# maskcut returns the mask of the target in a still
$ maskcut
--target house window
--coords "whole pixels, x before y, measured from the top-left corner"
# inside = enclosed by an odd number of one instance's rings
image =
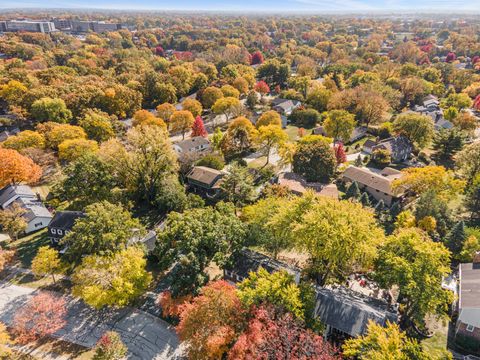
[[[51,231],[52,234],[56,234],[56,229],[52,228]]]
[[[475,328],[473,325],[468,324],[466,328],[467,331],[472,332],[476,329]]]
[[[42,225],[44,223],[40,222],[38,223],[37,223],[33,226],[37,227]]]
[[[62,230],[58,229],[57,233],[59,234],[57,235],[62,235],[63,234]]]

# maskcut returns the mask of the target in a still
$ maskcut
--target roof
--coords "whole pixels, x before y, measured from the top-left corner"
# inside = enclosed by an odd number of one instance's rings
[[[319,318],[321,322],[352,336],[359,336],[366,332],[369,320],[371,320],[380,325],[385,326],[388,321],[393,322],[397,322],[397,310],[386,302],[381,300],[368,297],[344,287],[332,288],[322,288],[316,287],[316,297],[315,316]]]
[[[222,172],[218,170],[203,166],[195,166],[187,176],[188,179],[196,181],[212,187],[216,184],[213,183],[220,177],[224,175]]]
[[[376,145],[377,143],[376,141],[371,139],[367,139],[363,145],[363,147],[372,147]]]
[[[157,237],[156,239],[156,231],[152,230],[150,230],[140,241],[140,243],[144,244],[148,252],[152,252],[155,249]]]
[[[337,187],[335,184],[324,184],[316,182],[308,182],[300,175],[292,172],[280,173],[278,179],[278,184],[288,187],[290,191],[296,194],[301,194],[305,193],[308,189],[312,189],[320,195],[338,199],[339,195]]]
[[[174,144],[182,149],[182,152],[188,152],[195,148],[197,146],[208,145],[211,143],[208,139],[201,136],[196,136],[198,137],[195,137],[177,142]]]
[[[21,197],[15,201],[28,211],[22,216],[29,222],[40,217],[52,218],[53,216],[43,204],[42,202],[36,199],[30,198]]]
[[[349,141],[352,142],[356,140],[361,137],[363,137],[366,135],[367,131],[368,130],[366,126],[358,126],[354,128],[350,137]]]
[[[85,217],[84,213],[80,211],[59,211],[55,213],[55,214],[52,220],[49,225],[49,228],[57,228],[70,230],[74,225],[76,220],[79,218]]]
[[[407,150],[412,147],[410,140],[404,136],[395,136],[397,137],[393,137],[383,140],[377,144],[374,148],[383,148],[388,150],[393,154],[397,152]]]
[[[312,130],[312,134],[317,135],[326,135],[326,133],[323,126],[319,126],[317,127]]]
[[[460,264],[459,271],[459,281],[460,285],[459,292],[459,308],[473,308],[480,309],[480,264],[469,263]]]
[[[446,130],[453,128],[454,125],[449,121],[443,118],[442,118],[435,123],[434,128],[437,130],[444,129],[448,129]]]
[[[397,191],[393,191],[392,186],[393,181],[401,177],[401,173],[399,174],[390,174],[384,175],[374,172],[367,168],[362,168],[354,166],[349,166],[341,176],[351,181],[355,181],[359,184],[365,185],[371,188],[387,194],[392,196],[396,196],[400,195]]]
[[[36,197],[35,193],[32,190],[29,186],[25,185],[13,185],[11,184],[6,186],[0,190],[0,206],[1,206],[13,198],[18,196],[27,197]]]
[[[274,107],[279,107],[283,109],[283,110],[287,110],[293,107],[299,106],[300,104],[300,102],[296,100],[284,99],[277,98],[277,99],[272,100],[271,105]]]
[[[294,276],[296,281],[298,282],[300,278],[301,270],[298,268],[276,260],[257,252],[244,248],[234,257],[234,261],[232,265],[227,265],[226,270],[234,271],[237,274],[243,278],[248,277],[251,272],[256,272],[261,267],[270,273],[281,271],[285,271]]]

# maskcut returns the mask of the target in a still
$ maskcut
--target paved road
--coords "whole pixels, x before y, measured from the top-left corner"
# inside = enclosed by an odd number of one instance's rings
[[[173,329],[165,322],[145,312],[130,308],[125,308],[118,310],[104,310],[98,311],[86,305],[82,301],[68,296],[67,325],[62,329],[53,335],[58,338],[87,347],[93,347],[104,332],[110,330],[118,331],[129,350],[129,359],[139,359],[143,360],[154,359],[181,359],[181,350],[178,339]],[[0,282],[0,321],[8,325],[11,324],[15,311],[34,295],[35,289],[23,287]]]

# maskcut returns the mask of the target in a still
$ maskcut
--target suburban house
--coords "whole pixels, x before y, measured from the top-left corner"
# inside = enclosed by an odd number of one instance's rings
[[[17,204],[25,210],[23,217],[27,224],[25,231],[26,234],[42,229],[48,226],[53,216],[43,204],[38,195],[34,193],[30,187],[25,185],[11,185],[6,186],[0,190],[0,207],[4,210],[9,209],[13,204]]]
[[[372,154],[376,150],[388,150],[390,153],[392,162],[401,162],[407,160],[410,156],[413,149],[413,146],[409,139],[404,136],[396,136],[377,142],[373,143],[369,140],[366,141],[363,147],[363,151],[368,154]]]
[[[172,145],[174,149],[178,155],[186,155],[194,153],[198,153],[208,151],[210,150],[210,141],[206,138],[199,136],[188,139],[177,142]]]
[[[337,199],[339,198],[339,193],[336,184],[324,184],[316,182],[307,182],[301,175],[291,172],[283,172],[278,175],[277,184],[285,186],[293,193],[296,195],[301,195],[310,189],[314,191],[320,195]]]
[[[326,134],[325,130],[323,126],[319,126],[315,128],[312,131],[312,135],[317,135],[326,136]]]
[[[285,271],[293,276],[297,285],[300,281],[301,270],[298,268],[273,259],[267,256],[249,249],[243,249],[235,256],[232,264],[224,269],[224,277],[225,279],[234,283],[240,282],[247,278],[251,272],[256,272],[261,267],[271,273],[279,271]]]
[[[272,108],[272,109],[276,111],[282,115],[288,116],[296,109],[301,105],[301,101],[293,100],[277,98],[277,99],[272,100],[271,104]]]
[[[201,166],[195,166],[190,172],[187,176],[187,182],[189,187],[192,191],[201,195],[209,198],[213,198],[217,196],[221,192],[220,186],[224,173],[218,170],[207,167]]]
[[[345,184],[349,184],[355,181],[358,185],[360,190],[365,191],[378,201],[383,200],[386,206],[390,206],[395,202],[401,200],[404,193],[403,189],[398,188],[394,190],[392,186],[393,181],[402,177],[402,173],[400,171],[387,167],[381,171],[377,172],[371,169],[363,167],[349,166],[342,175],[341,179]]]
[[[333,288],[319,287],[316,288],[316,296],[315,315],[326,327],[324,334],[324,338],[345,338],[361,336],[367,331],[369,319],[382,326],[386,326],[387,322],[398,323],[398,311],[397,306],[390,305],[387,301],[363,295],[363,294],[341,286]]]
[[[78,211],[57,211],[54,216],[48,227],[48,236],[53,245],[58,245],[64,236],[72,229],[74,225],[76,220],[85,216],[84,212]]]
[[[352,143],[363,138],[367,135],[367,129],[369,129],[365,126],[357,126],[353,130],[349,140],[348,139],[348,143]]]
[[[455,343],[467,350],[480,354],[480,252],[477,252],[472,263],[468,263],[460,264],[459,269],[458,314],[455,329]]]

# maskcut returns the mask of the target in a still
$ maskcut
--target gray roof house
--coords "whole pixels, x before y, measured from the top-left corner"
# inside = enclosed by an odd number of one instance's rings
[[[57,245],[66,234],[72,229],[74,225],[76,220],[85,216],[84,212],[78,211],[57,211],[54,216],[48,227],[48,236],[53,245]]]
[[[11,184],[6,186],[0,190],[0,207],[5,210],[9,205],[21,197],[24,198],[28,198],[37,199],[37,196],[28,185],[15,185]]]
[[[198,153],[208,151],[210,150],[210,141],[206,138],[199,136],[188,139],[177,142],[172,145],[177,154],[182,155],[193,153]]]
[[[367,153],[371,154],[378,149],[388,150],[390,153],[392,162],[401,162],[407,160],[410,156],[413,150],[413,146],[409,139],[404,136],[396,136],[381,141],[374,145],[369,148],[364,144],[363,150]]]
[[[273,100],[272,99],[271,105],[273,110],[277,111],[281,114],[288,116],[289,115],[297,108],[301,105],[301,102],[296,100],[284,99],[278,98]]]
[[[203,166],[194,166],[193,168],[187,176],[187,182],[189,186],[194,192],[205,196],[209,198],[215,198],[221,192],[220,186],[224,173],[218,170]]]

